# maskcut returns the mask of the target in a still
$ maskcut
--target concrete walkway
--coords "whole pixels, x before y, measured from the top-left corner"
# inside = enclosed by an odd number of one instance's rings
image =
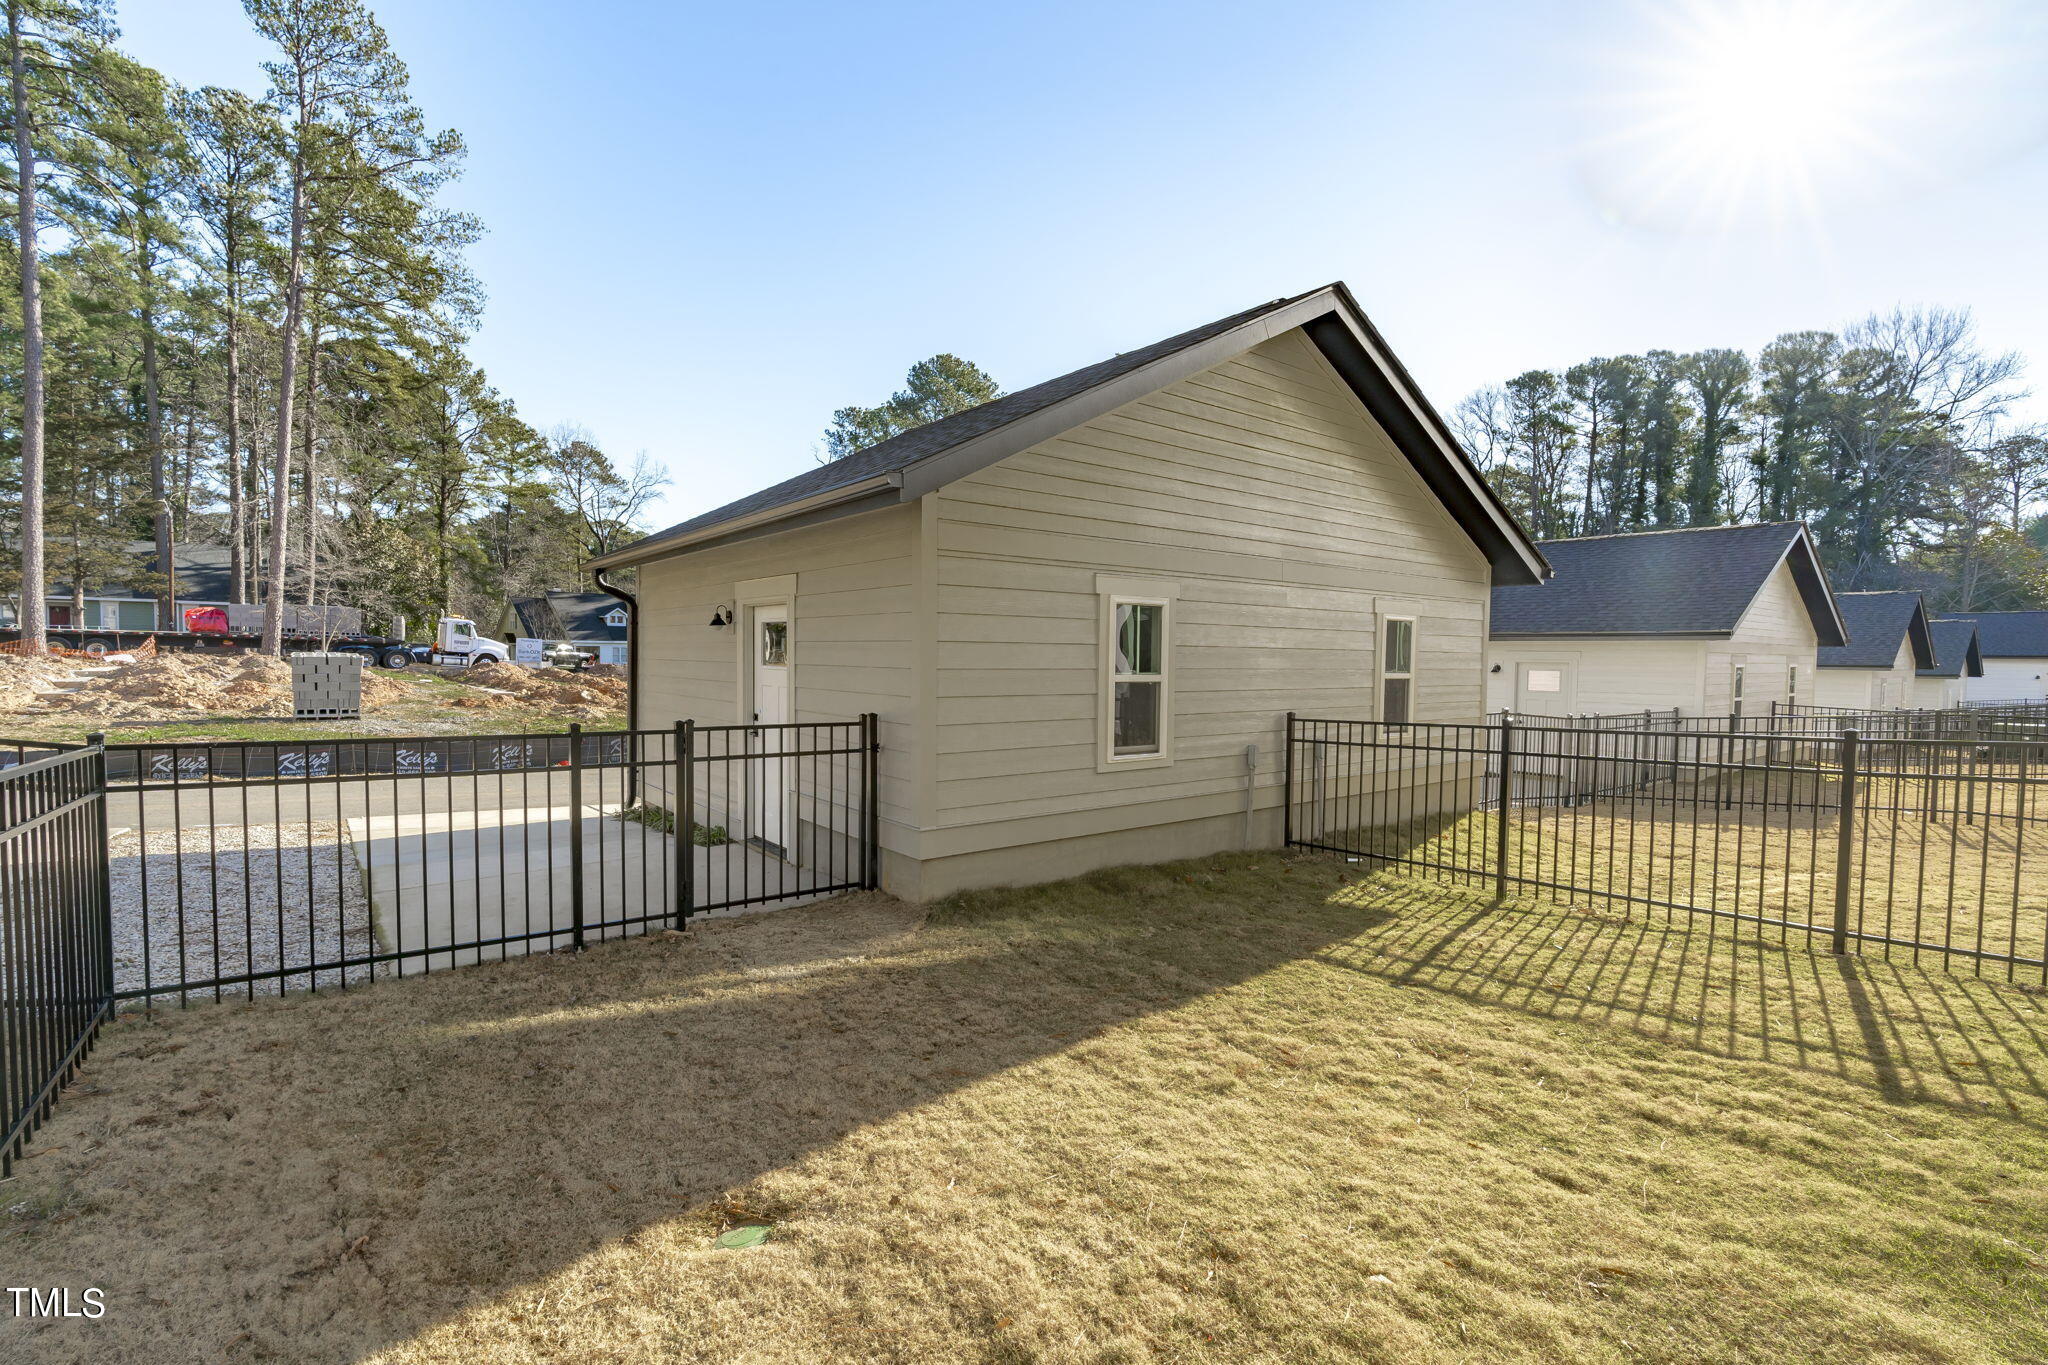
[[[572,809],[565,804],[490,809],[353,815],[343,820],[371,902],[372,917],[383,952],[417,953],[406,972],[570,947],[575,925]],[[639,823],[616,818],[617,805],[584,805],[581,831],[584,942],[588,943],[675,927],[680,898],[674,837]],[[714,905],[742,895],[767,897],[754,905],[695,913],[692,920],[782,908],[818,899],[833,870],[802,868],[745,844],[692,849],[696,906]]]

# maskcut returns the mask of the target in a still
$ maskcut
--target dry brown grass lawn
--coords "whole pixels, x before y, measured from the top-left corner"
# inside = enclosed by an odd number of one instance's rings
[[[0,1358],[12,1361],[570,1362],[601,1361],[2036,1361],[2048,1358],[2048,1076],[2040,995],[1868,959],[1842,964],[1705,925],[1689,932],[1534,905],[1505,909],[1417,883],[1347,885],[1333,862],[1249,855],[960,899],[925,916],[879,897],[708,925],[683,940],[644,940],[257,1007],[210,1007],[117,1026],[5,1192],[0,1254],[8,1284],[104,1285],[110,1312],[100,1323],[0,1323]],[[720,1228],[751,1218],[775,1224],[758,1250],[714,1250]]]

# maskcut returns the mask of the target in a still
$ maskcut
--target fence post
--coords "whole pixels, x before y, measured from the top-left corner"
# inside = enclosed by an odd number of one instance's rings
[[[1505,901],[1507,892],[1510,845],[1510,814],[1514,754],[1514,724],[1510,716],[1504,712],[1500,726],[1499,759],[1500,778],[1498,798],[1496,806],[1496,834],[1494,903],[1499,904]]]
[[[677,864],[677,929],[683,929],[694,908],[695,864],[694,776],[694,719],[676,721],[674,741],[676,760],[676,780],[671,795],[673,824],[676,832]]]
[[[103,1008],[111,1010],[115,990],[110,843],[107,796],[106,734],[96,731],[85,738],[95,752],[93,779],[96,790],[94,839],[97,851],[97,898],[100,914],[98,927],[102,935],[100,971],[95,982]],[[138,808],[147,793],[138,793]]]
[[[569,727],[569,788],[570,814],[569,825],[572,925],[573,947],[579,952],[585,947],[585,903],[582,789],[583,763],[582,725],[572,722]]]
[[[864,812],[865,882],[868,889],[879,889],[879,757],[881,746],[879,736],[879,714],[871,712],[863,715]]]
[[[1283,744],[1284,757],[1283,794],[1283,849],[1293,845],[1293,807],[1295,780],[1295,732],[1296,712],[1286,712]]]
[[[1838,764],[1840,771],[1837,851],[1835,873],[1833,925],[1831,951],[1838,955],[1847,953],[1849,909],[1854,857],[1858,786],[1859,732],[1852,728],[1842,730],[1838,744]]]

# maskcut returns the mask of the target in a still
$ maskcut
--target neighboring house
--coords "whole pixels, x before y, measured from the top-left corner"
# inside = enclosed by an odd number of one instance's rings
[[[1845,644],[1819,650],[1820,671],[1812,700],[1815,704],[1856,709],[1880,709],[1914,707],[1918,675],[1935,666],[1936,656],[1920,594],[1909,591],[1841,592],[1836,600],[1850,637]]]
[[[596,559],[595,569],[637,564],[638,726],[880,716],[879,819],[883,885],[913,899],[1279,841],[1284,715],[1474,722],[1482,710],[1485,619],[1491,584],[1539,582],[1544,564],[1341,283],[1234,315],[920,427]],[[737,837],[801,850],[819,836],[779,802],[727,816]]]
[[[1933,620],[1929,624],[1934,650],[1934,665],[1917,670],[1910,705],[1918,709],[1950,709],[1959,706],[1965,698],[1968,680],[1983,677],[1984,669],[1975,623],[1963,620]]]
[[[113,582],[87,589],[82,617],[77,612],[70,583],[52,582],[45,593],[48,628],[55,633],[68,629],[183,630],[183,611],[198,606],[226,606],[233,602],[229,552],[226,547],[181,546],[175,551],[177,618],[167,622],[157,621],[155,590]],[[148,576],[158,572],[153,542],[137,541],[125,548]],[[16,626],[12,605],[0,605],[0,626]]]
[[[1965,680],[1966,700],[2048,700],[2048,610],[1943,613],[1946,619],[1967,620],[1976,624],[1984,671],[1981,677]]]
[[[550,592],[540,597],[520,599],[512,603],[518,634],[551,642],[565,641],[596,653],[599,663],[623,665],[628,662],[630,616],[622,603],[610,594]]]
[[[1492,591],[1487,709],[1537,715],[1612,715],[1670,708],[1689,716],[1768,715],[1772,701],[1810,701],[1818,647],[1841,645],[1847,637],[1811,537],[1799,523],[1771,523],[1597,536],[1542,542],[1538,547],[1554,569],[1549,583],[1500,587]]]

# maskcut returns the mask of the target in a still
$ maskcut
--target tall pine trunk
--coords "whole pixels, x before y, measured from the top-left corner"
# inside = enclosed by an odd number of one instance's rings
[[[318,505],[319,473],[316,452],[320,379],[321,327],[316,319],[311,325],[307,348],[306,389],[302,420],[303,430],[302,436],[304,549],[303,602],[309,608],[316,604],[319,570],[319,528]]]
[[[145,245],[138,245],[138,275],[143,287],[142,314],[142,354],[145,414],[145,435],[151,475],[157,572],[164,577],[156,605],[157,629],[168,631],[181,630],[177,604],[178,588],[175,557],[175,544],[160,397],[153,272]]]
[[[239,329],[234,286],[230,284],[227,301],[226,350],[226,471],[229,501],[230,593],[235,602],[250,602],[246,551],[247,515],[241,445],[240,375],[239,368]],[[233,279],[233,254],[231,250],[229,260],[229,280]]]
[[[304,72],[300,72],[299,145],[293,159],[286,304],[282,327],[278,409],[270,498],[270,518],[261,649],[273,655],[282,651],[284,579],[289,511],[291,450],[299,338],[304,302],[304,243],[307,209],[305,153],[303,143],[309,113]]]
[[[7,6],[10,92],[14,113],[12,130],[18,171],[17,215],[24,364],[20,453],[21,485],[20,533],[21,539],[20,638],[32,653],[47,648],[44,537],[44,421],[45,399],[44,342],[41,311],[36,178],[23,38],[21,0],[10,0]]]

